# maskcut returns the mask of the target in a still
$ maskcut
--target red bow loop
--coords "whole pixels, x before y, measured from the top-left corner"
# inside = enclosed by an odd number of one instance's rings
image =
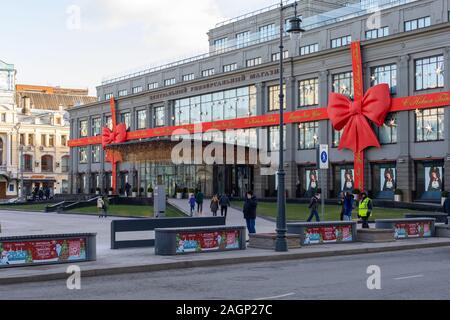
[[[105,127],[102,129],[102,142],[103,148],[110,144],[117,143],[121,143],[126,141],[127,139],[127,134],[126,125],[123,123],[116,125],[114,129],[110,130],[109,128]]]
[[[351,149],[354,153],[358,153],[363,150],[371,146],[380,147],[378,140],[371,127],[368,119],[375,123],[377,126],[381,126],[384,122],[390,108],[391,100],[389,86],[386,84],[381,84],[373,87],[368,90],[361,101],[352,101],[347,97],[341,94],[333,93],[330,94],[330,100],[328,108],[328,114],[335,130],[340,130],[345,127],[339,146],[339,150],[344,148]]]

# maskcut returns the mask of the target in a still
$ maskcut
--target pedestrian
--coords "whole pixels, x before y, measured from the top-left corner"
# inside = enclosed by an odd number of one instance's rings
[[[197,212],[198,214],[202,214],[203,207],[204,195],[201,191],[202,190],[199,190],[196,195],[195,198],[197,205]]]
[[[344,221],[345,205],[345,203],[344,205],[346,193],[342,192],[341,192],[339,196],[339,202],[341,206],[340,215],[340,221]]]
[[[101,218],[103,214],[104,205],[104,201],[102,196],[99,196],[97,199],[97,207],[99,218]]]
[[[127,182],[126,181],[125,188],[126,197],[129,197],[130,195],[131,185]]]
[[[107,197],[103,197],[103,217],[106,218],[107,218],[108,201],[108,198]]]
[[[247,227],[249,234],[255,234],[256,232],[255,226],[256,222],[256,215],[257,201],[252,191],[247,191],[246,196],[244,203],[243,210],[243,214],[246,221]]]
[[[49,200],[50,198],[50,188],[47,186],[45,189],[45,196],[46,200]]]
[[[219,208],[219,200],[216,194],[212,198],[210,205],[210,208],[213,215],[215,217],[217,216],[217,212]]]
[[[44,196],[44,193],[42,188],[40,188],[38,194],[39,200],[43,200]]]
[[[194,194],[191,193],[189,197],[188,204],[189,202],[190,208],[190,216],[192,217],[194,213],[195,209],[196,199],[194,195]]]
[[[372,202],[372,201],[368,196],[366,192],[362,192],[360,195],[359,207],[358,214],[360,218],[361,216],[362,222],[362,228],[367,228],[368,230],[369,226],[368,222],[373,209]]]
[[[443,210],[447,215],[449,218],[450,214],[450,192],[449,194],[446,198],[443,204]],[[448,223],[448,217],[446,223],[447,225]]]
[[[224,194],[220,197],[219,202],[221,210],[221,216],[225,216],[226,219],[228,207],[231,206],[230,201],[227,195],[225,194]]]
[[[308,207],[310,210],[310,215],[307,220],[307,222],[311,222],[312,218],[315,217],[317,222],[320,222],[320,218],[318,212],[319,201],[320,199],[321,193],[321,189],[317,189],[316,193],[313,196],[310,201],[310,203]]]
[[[353,196],[350,192],[347,192],[345,195],[343,202],[344,213],[343,214],[343,220],[348,221],[352,221],[352,213],[353,205],[354,201]]]

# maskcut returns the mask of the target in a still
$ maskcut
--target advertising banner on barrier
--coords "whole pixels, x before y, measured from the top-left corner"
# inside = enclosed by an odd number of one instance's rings
[[[312,244],[335,243],[342,242],[349,242],[353,241],[352,229],[352,225],[343,225],[341,226],[333,226],[315,227],[305,228],[304,234],[304,238],[303,245]]]
[[[176,253],[202,252],[211,251],[219,251],[240,249],[239,230],[228,230],[226,231],[204,232],[198,232],[178,233],[176,237],[177,241],[177,246]]]
[[[0,242],[0,266],[13,265],[24,265],[46,263],[66,262],[71,261],[83,261],[87,259],[86,254],[86,238],[67,238],[69,239],[45,240],[23,241],[10,241]]]
[[[425,237],[432,237],[432,229],[431,222],[411,222],[409,223],[395,223],[395,238],[398,239],[416,238]]]

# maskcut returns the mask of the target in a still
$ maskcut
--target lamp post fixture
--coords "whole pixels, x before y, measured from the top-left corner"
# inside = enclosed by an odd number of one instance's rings
[[[284,252],[288,251],[286,236],[287,231],[286,220],[285,203],[286,199],[285,190],[284,153],[284,100],[283,86],[284,82],[283,75],[283,56],[284,48],[283,44],[284,28],[284,18],[283,11],[288,8],[294,7],[295,13],[293,18],[289,19],[289,26],[286,31],[287,33],[300,35],[304,31],[301,27],[301,20],[297,15],[297,0],[295,3],[287,5],[283,5],[283,0],[280,1],[280,26],[279,45],[280,53],[279,76],[280,74],[279,83],[279,112],[280,116],[279,129],[279,167],[277,173],[278,180],[277,195],[277,218],[276,231],[277,235],[276,238],[275,251],[280,252]]]

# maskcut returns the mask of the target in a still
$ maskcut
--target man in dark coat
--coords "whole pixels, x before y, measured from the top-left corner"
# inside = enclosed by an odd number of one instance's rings
[[[444,202],[443,207],[444,211],[447,215],[449,218],[450,214],[450,195],[449,195]],[[447,223],[448,225],[448,221],[447,219]]]
[[[252,191],[248,191],[246,195],[246,197],[243,208],[243,212],[246,222],[249,234],[253,234],[256,233],[255,227],[257,202],[256,197],[254,196]]]

